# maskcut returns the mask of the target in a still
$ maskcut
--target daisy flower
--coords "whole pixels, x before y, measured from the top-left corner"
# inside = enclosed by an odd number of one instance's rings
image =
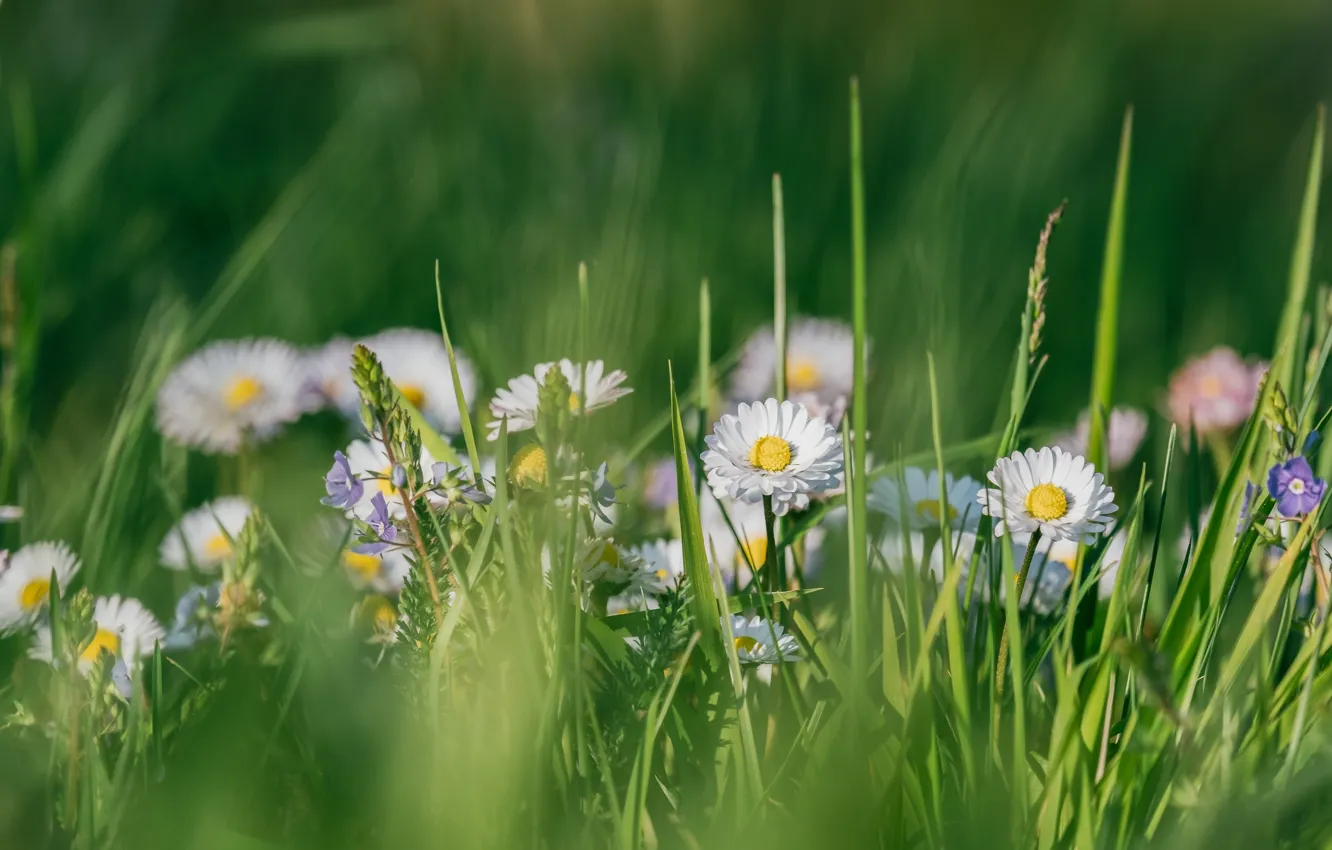
[[[304,356],[307,379],[307,391],[312,397],[312,408],[316,399],[318,407],[328,405],[347,415],[359,417],[360,398],[351,374],[354,341],[345,337],[335,337],[323,346],[305,351]]]
[[[590,412],[604,408],[630,393],[632,389],[620,386],[627,378],[626,372],[615,370],[607,374],[602,360],[589,361],[582,367],[566,358],[557,362],[538,363],[533,374],[526,374],[510,380],[507,388],[499,388],[489,406],[491,417],[488,440],[498,440],[501,422],[507,416],[509,434],[535,428],[538,409],[539,390],[550,370],[558,367],[571,387],[570,408],[575,415],[582,410]],[[586,374],[586,391],[584,391],[584,370]]]
[[[995,535],[1039,532],[1050,540],[1073,540],[1089,543],[1108,531],[1112,524],[1112,514],[1117,510],[1112,489],[1104,483],[1104,477],[1082,458],[1055,447],[1046,447],[1039,450],[1030,449],[1000,459],[987,478],[994,487],[980,492],[977,498],[985,514],[994,518]]]
[[[1230,431],[1242,425],[1254,410],[1262,377],[1268,367],[1266,363],[1248,364],[1232,349],[1221,346],[1187,363],[1172,376],[1169,386],[1168,407],[1171,418],[1187,434],[1191,423],[1199,435]]]
[[[680,540],[657,540],[629,548],[629,555],[641,565],[639,571],[631,578],[629,592],[640,591],[652,596],[660,595],[675,585],[678,579],[684,572],[682,545]]]
[[[461,417],[446,348],[440,334],[424,330],[403,328],[384,331],[362,341],[378,358],[387,376],[406,400],[419,410],[431,425],[445,434],[461,433]],[[474,399],[477,381],[474,366],[462,352],[455,348],[454,352],[465,401],[470,406]],[[360,414],[360,397],[353,383],[352,392],[341,394],[340,409],[348,418],[357,419]],[[345,363],[350,370],[350,352]]]
[[[758,404],[740,404],[736,415],[724,414],[706,440],[708,449],[701,455],[708,481],[717,499],[730,498],[752,503],[771,496],[774,515],[782,516],[792,509],[801,510],[808,506],[811,493],[820,493],[840,486],[843,469],[843,455],[841,441],[836,431],[822,419],[811,419],[803,406],[789,401],[778,403],[774,398]]]
[[[26,545],[8,558],[8,565],[0,570],[0,631],[11,631],[31,625],[47,607],[51,591],[50,582],[53,571],[61,589],[67,589],[69,582],[80,569],[80,560],[66,544],[58,542],[40,542]]]
[[[905,489],[894,473],[873,480],[867,500],[869,507],[886,515],[894,525],[924,530],[938,529],[941,519],[946,519],[953,530],[976,530],[982,512],[976,503],[982,484],[967,476],[955,479],[949,472],[945,474],[946,503],[941,505],[938,470],[931,470],[927,473],[919,468],[907,467],[903,474]]]
[[[732,615],[731,628],[733,642],[739,662],[746,665],[774,664],[779,661],[792,662],[801,660],[799,645],[794,636],[787,634],[781,624],[765,620],[757,616],[749,619],[742,615]]]
[[[853,332],[849,325],[835,320],[797,317],[788,327],[786,357],[787,392],[791,398],[804,401],[806,396],[826,406],[849,396],[852,390],[854,365]],[[776,347],[773,329],[769,326],[756,331],[746,343],[739,362],[731,377],[731,394],[736,400],[748,402],[760,401],[772,395],[774,390]]]
[[[1120,470],[1133,460],[1147,432],[1148,418],[1142,411],[1129,407],[1116,407],[1111,412],[1106,435],[1106,443],[1109,469]],[[1074,455],[1086,456],[1090,430],[1090,412],[1083,410],[1074,429],[1059,436],[1053,441],[1055,445]]]
[[[401,591],[411,567],[405,551],[401,549],[390,549],[378,554],[364,554],[356,552],[353,548],[347,548],[341,553],[340,560],[350,580],[359,588],[368,588],[379,594],[396,595]]]
[[[308,408],[307,371],[300,352],[284,342],[272,338],[213,342],[179,364],[162,385],[156,400],[156,421],[159,432],[173,441],[211,453],[235,454],[246,441],[263,440],[275,435],[286,424],[299,418]]]
[[[79,671],[86,673],[103,651],[110,652],[131,671],[140,658],[152,653],[156,643],[165,637],[165,632],[151,613],[137,600],[116,595],[95,600],[93,619],[96,629],[92,640],[79,657]],[[53,661],[50,625],[44,625],[38,631],[29,656],[49,663]]]
[[[203,572],[213,572],[232,557],[232,541],[241,531],[252,510],[251,504],[242,497],[224,497],[186,513],[177,526],[168,533],[159,548],[159,558],[163,565],[173,570],[185,570],[191,567]]]
[[[381,594],[375,593],[365,597],[353,607],[352,618],[353,626],[367,633],[369,643],[384,645],[390,645],[396,642],[399,614],[392,600]]]

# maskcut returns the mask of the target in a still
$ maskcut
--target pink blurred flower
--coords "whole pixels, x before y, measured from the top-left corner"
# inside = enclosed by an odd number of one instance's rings
[[[1106,438],[1109,468],[1113,470],[1121,469],[1133,460],[1146,434],[1149,418],[1140,410],[1129,407],[1116,407],[1111,411]],[[1090,424],[1090,413],[1085,409],[1079,418],[1075,429],[1055,437],[1054,444],[1072,454],[1086,457],[1088,447]]]
[[[1189,361],[1172,376],[1169,387],[1168,407],[1171,418],[1186,434],[1191,422],[1200,435],[1229,431],[1243,424],[1254,410],[1260,382],[1269,365],[1265,362],[1247,363],[1232,349],[1220,345],[1206,354]]]

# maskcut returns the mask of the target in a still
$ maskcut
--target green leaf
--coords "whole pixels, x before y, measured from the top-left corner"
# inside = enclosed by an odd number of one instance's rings
[[[1271,374],[1286,388],[1291,388],[1294,374],[1296,342],[1307,297],[1314,248],[1318,209],[1318,194],[1321,181],[1325,131],[1325,108],[1321,105],[1317,109],[1315,126],[1295,244],[1293,248],[1287,295],[1275,344]]]
[[[714,665],[722,661],[719,615],[717,601],[713,587],[710,565],[706,555],[700,515],[687,459],[687,446],[681,420],[672,367],[668,366],[670,381],[670,401],[671,429],[677,477],[677,495],[685,573],[689,580],[690,600],[704,654]]]

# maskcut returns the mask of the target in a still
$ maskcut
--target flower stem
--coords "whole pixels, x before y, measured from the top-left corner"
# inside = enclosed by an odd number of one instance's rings
[[[784,589],[785,583],[784,571],[781,565],[784,561],[778,558],[775,529],[776,519],[773,509],[772,496],[764,496],[763,501],[765,525],[766,529],[766,547],[764,572],[767,577],[768,590],[775,592]]]
[[[998,712],[998,699],[1003,697],[1008,658],[1010,636],[1006,617],[1001,634],[997,660],[995,685],[997,695],[996,706]],[[1027,545],[1022,565],[1017,577],[1015,588],[1017,603],[1020,607],[1022,595],[1036,549],[1041,536],[1038,528],[1033,534]]]

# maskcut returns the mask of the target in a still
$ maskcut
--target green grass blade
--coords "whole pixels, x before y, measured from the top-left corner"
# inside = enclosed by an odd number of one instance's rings
[[[1307,297],[1313,256],[1318,209],[1318,198],[1325,141],[1325,106],[1319,105],[1316,114],[1315,126],[1295,244],[1293,250],[1286,298],[1274,350],[1274,360],[1270,373],[1286,388],[1290,388],[1296,367],[1295,358],[1296,342]]]
[[[774,279],[774,332],[775,354],[774,364],[775,396],[779,402],[785,400],[787,395],[787,314],[786,263],[783,190],[780,174],[774,174],[772,180]]]
[[[697,423],[696,443],[695,452],[700,457],[704,449],[712,392],[711,333],[711,303],[709,282],[706,277],[701,280],[699,291],[699,342],[698,372],[696,391]],[[695,477],[695,496],[701,495],[704,484],[704,478],[701,474]]]
[[[1098,468],[1104,468],[1105,434],[1109,414],[1113,404],[1113,390],[1117,349],[1117,333],[1131,149],[1133,110],[1129,106],[1124,115],[1101,273],[1100,298],[1094,356],[1087,460]]]
[[[850,445],[845,446],[848,509],[850,533],[850,622],[853,674],[858,682],[868,669],[867,649],[869,629],[868,580],[868,540],[866,486],[868,417],[866,249],[860,103],[858,78],[850,80],[850,135],[853,347],[854,359],[851,416],[852,424]]]
[[[461,382],[454,350],[446,322],[439,273],[439,263],[436,259],[434,270],[434,279],[441,332],[449,361],[451,378],[455,392],[456,403],[460,414],[462,432],[471,466],[471,478],[473,485],[480,487],[481,472],[479,454],[471,420],[470,413]]]
[[[689,580],[691,605],[701,638],[700,643],[706,657],[715,664],[722,662],[718,605],[705,548],[700,515],[694,489],[691,485],[687,451],[672,367],[668,366],[670,373],[671,428],[677,477],[677,495],[685,573]]]

